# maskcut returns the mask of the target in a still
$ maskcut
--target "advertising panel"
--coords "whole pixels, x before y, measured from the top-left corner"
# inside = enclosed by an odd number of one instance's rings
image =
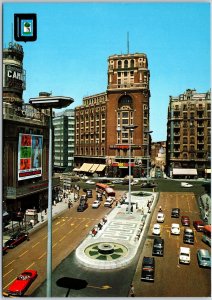
[[[43,136],[39,135],[29,134],[19,134],[18,153],[18,179],[19,181],[42,176],[42,158],[43,140]]]

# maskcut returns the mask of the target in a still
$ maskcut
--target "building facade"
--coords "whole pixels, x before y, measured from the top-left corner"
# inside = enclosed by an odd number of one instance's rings
[[[108,58],[108,83],[106,92],[83,98],[83,105],[79,106],[75,108],[75,166],[86,172],[96,172],[101,164],[106,175],[113,176],[124,176],[128,174],[129,164],[129,144],[131,149],[131,163],[132,171],[134,176],[140,176],[142,172],[145,172],[147,167],[147,160],[150,159],[148,151],[150,148],[148,142],[152,139],[149,135],[149,106],[150,92],[149,88],[150,74],[148,67],[148,60],[146,55],[142,53],[134,53],[136,54],[113,55]],[[129,126],[137,126],[133,131],[129,129]],[[83,168],[83,163],[88,163]]]
[[[167,135],[167,173],[172,177],[177,177],[186,176],[191,178],[196,177],[205,177],[206,173],[210,173],[210,169],[211,159],[210,155],[211,151],[211,92],[199,93],[195,90],[187,89],[184,93],[175,97],[170,95],[168,110]]]
[[[75,125],[74,110],[72,109],[68,109],[61,113],[57,113],[55,117],[53,118],[54,136],[54,170],[58,172],[68,171],[72,171],[73,170],[74,162],[74,135]]]
[[[33,208],[40,210],[47,207],[48,200],[47,196],[48,184],[48,162],[49,140],[49,110],[37,110],[28,104],[25,104],[22,95],[25,88],[25,72],[23,69],[23,61],[24,53],[21,45],[10,43],[8,48],[3,50],[3,146],[2,166],[3,172],[3,208],[9,212],[25,211],[26,209]],[[53,186],[57,186],[60,180],[53,178]]]
[[[151,147],[151,164],[153,167],[157,167],[161,169],[160,170],[164,171],[166,164],[166,142],[164,141],[161,141],[157,142],[152,142]]]

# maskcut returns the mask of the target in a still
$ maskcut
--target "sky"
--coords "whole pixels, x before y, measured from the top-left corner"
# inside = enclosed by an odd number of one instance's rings
[[[145,53],[148,59],[150,74],[150,128],[153,132],[151,137],[154,142],[166,140],[166,130],[169,96],[177,96],[183,93],[188,89],[194,89],[198,92],[207,92],[210,88],[210,76],[211,72],[210,53],[210,2],[204,2],[103,2],[42,2],[3,2],[2,10],[3,24],[3,48],[7,48],[9,43],[13,40],[12,28],[15,13],[33,13],[37,14],[38,29],[36,42],[18,42],[23,46],[24,54],[23,66],[26,71],[26,89],[23,94],[24,103],[28,102],[30,98],[37,97],[40,92],[51,92],[55,96],[68,96],[74,98],[74,103],[68,107],[73,108],[82,104],[83,97],[105,92],[107,87],[108,56],[116,54],[127,54],[127,38],[129,34],[129,53]]]

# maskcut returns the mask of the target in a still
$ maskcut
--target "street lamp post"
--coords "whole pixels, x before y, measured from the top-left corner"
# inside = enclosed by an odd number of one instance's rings
[[[134,129],[138,127],[137,125],[127,125],[123,126],[124,131],[125,130],[129,130],[129,180],[128,197],[128,213],[132,212],[131,211],[131,140],[132,134],[134,130]],[[121,127],[118,127],[117,131],[121,132]]]
[[[149,143],[150,139],[149,141],[149,135],[154,131],[144,131],[144,133],[148,135],[147,144],[147,182],[149,179],[149,175],[150,177],[149,170],[149,159],[150,161],[149,152]]]
[[[52,109],[55,108],[59,109],[68,106],[75,101],[71,98],[70,97],[56,96],[48,96],[46,97],[42,97],[32,98],[31,97],[29,102],[33,107],[43,109],[50,109],[49,126],[49,158],[48,181],[48,226],[47,249],[47,297],[51,297],[52,295]]]

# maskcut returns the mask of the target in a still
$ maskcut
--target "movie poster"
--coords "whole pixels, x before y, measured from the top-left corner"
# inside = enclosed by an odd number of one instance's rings
[[[42,176],[42,158],[43,140],[43,136],[39,135],[27,134],[19,134],[18,153],[18,180],[23,180],[37,177]]]

